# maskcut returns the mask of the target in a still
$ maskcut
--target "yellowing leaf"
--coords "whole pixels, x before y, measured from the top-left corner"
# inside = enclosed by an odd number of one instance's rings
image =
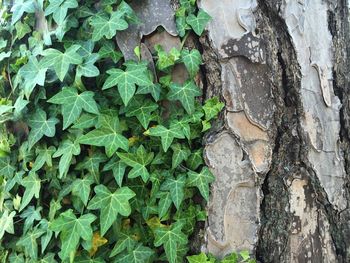
[[[90,256],[94,256],[98,250],[98,248],[102,246],[108,242],[109,241],[105,238],[101,236],[99,232],[94,232],[92,240],[92,246],[89,252],[89,253]]]

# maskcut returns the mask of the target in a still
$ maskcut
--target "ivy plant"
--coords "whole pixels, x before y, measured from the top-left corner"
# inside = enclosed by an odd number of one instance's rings
[[[212,98],[203,105],[197,76],[202,62],[200,52],[195,49],[174,49],[167,54],[160,45],[155,47],[155,72],[151,71],[146,61],[125,61],[116,44],[118,34],[133,24],[141,22],[126,1],[30,0],[1,1],[0,4],[0,132],[0,262],[172,262],[183,262],[188,254],[189,243],[197,222],[205,220],[205,203],[209,197],[209,184],[215,180],[202,159],[203,135],[223,107],[217,98]],[[203,10],[198,10],[194,0],[181,0],[179,9],[175,15],[180,38],[193,32],[200,36],[210,18]],[[176,64],[183,64],[188,71],[188,79],[182,83],[174,83],[171,73]]]

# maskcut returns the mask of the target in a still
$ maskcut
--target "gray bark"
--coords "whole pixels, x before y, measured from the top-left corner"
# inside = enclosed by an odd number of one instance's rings
[[[201,38],[205,63],[203,67],[205,96],[219,95],[226,103],[225,111],[218,122],[215,130],[208,135],[205,155],[207,163],[217,179],[212,188],[204,248],[220,257],[234,250],[248,249],[262,262],[350,262],[350,132],[349,82],[350,78],[350,37],[349,4],[347,0],[206,0],[202,0],[199,5],[213,17],[207,28],[207,35]]]

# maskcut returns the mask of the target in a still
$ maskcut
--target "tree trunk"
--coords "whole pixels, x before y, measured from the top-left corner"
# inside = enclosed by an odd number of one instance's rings
[[[222,256],[234,250],[249,249],[262,262],[350,262],[350,179],[350,109],[349,105],[350,51],[349,4],[347,0],[202,0],[199,6],[212,16],[207,35],[201,38],[205,63],[203,67],[205,96],[219,95],[226,103],[226,109],[213,132],[207,136],[206,161],[217,178],[212,188],[206,232],[205,248],[211,253]]]

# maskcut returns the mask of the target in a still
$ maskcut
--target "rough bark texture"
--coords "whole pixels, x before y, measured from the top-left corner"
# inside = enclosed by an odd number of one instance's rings
[[[217,179],[212,188],[206,234],[205,249],[221,257],[233,250],[249,249],[262,262],[350,262],[350,175],[350,106],[349,102],[350,50],[349,4],[347,0],[202,0],[199,5],[213,17],[207,28],[207,35],[201,38],[205,63],[203,70],[205,74],[206,96],[219,95],[226,103],[226,110],[222,117],[222,124],[208,136],[205,157]]]

